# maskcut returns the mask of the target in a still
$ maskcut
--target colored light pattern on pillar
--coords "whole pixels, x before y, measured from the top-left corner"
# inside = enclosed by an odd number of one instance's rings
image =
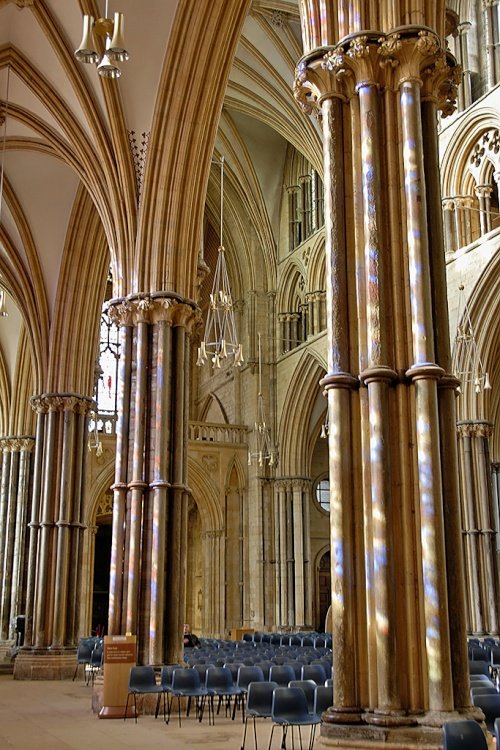
[[[426,637],[429,675],[432,682],[439,683],[442,678],[439,655],[440,625],[438,574],[436,556],[436,519],[434,495],[434,474],[432,458],[432,440],[430,423],[420,414],[417,420],[418,464],[421,502],[420,507],[421,520],[422,566],[423,583],[426,608]]]

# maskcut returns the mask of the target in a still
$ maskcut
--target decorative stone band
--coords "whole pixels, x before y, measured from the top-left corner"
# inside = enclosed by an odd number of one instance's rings
[[[122,298],[113,299],[109,302],[108,313],[112,321],[118,325],[133,326],[142,322],[153,324],[164,321],[173,326],[183,326],[190,331],[201,321],[201,311],[194,301],[182,297],[173,293],[161,292],[157,292],[149,294],[143,293],[130,295]]]
[[[485,420],[465,420],[457,422],[457,432],[461,437],[488,438],[493,434],[494,424]]]
[[[30,401],[33,410],[39,413],[46,413],[50,411],[71,411],[80,414],[88,414],[96,409],[96,403],[92,398],[71,393],[48,393],[32,397]]]
[[[35,445],[35,438],[26,436],[8,436],[0,439],[0,451],[15,452],[26,452],[31,453]]]
[[[351,35],[337,45],[318,48],[303,57],[297,65],[294,86],[294,96],[307,115],[320,108],[323,99],[335,97],[348,100],[363,86],[369,86],[396,91],[404,81],[417,80],[422,86],[422,99],[434,100],[444,116],[451,114],[454,110],[462,71],[451,54],[442,47],[439,37],[431,29],[415,26],[408,26],[387,35],[374,32]]]

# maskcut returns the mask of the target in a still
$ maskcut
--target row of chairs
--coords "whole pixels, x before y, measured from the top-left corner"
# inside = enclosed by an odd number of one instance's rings
[[[73,682],[77,675],[79,667],[83,666],[84,671],[85,683],[93,686],[96,674],[102,669],[104,642],[102,638],[95,636],[81,637],[78,644],[75,671],[73,675]]]
[[[333,702],[333,687],[330,679],[328,685],[319,685],[311,680],[292,680],[286,685],[274,681],[264,680],[263,673],[252,667],[241,667],[236,684],[234,684],[230,670],[223,667],[212,667],[207,670],[203,685],[198,670],[177,665],[168,665],[162,668],[159,683],[157,683],[154,668],[150,666],[132,667],[130,671],[129,688],[125,710],[124,719],[128,716],[129,698],[133,696],[135,720],[137,721],[136,695],[149,693],[157,695],[155,715],[157,718],[161,701],[163,701],[164,720],[169,723],[173,701],[177,699],[178,720],[181,727],[181,700],[187,701],[186,714],[189,715],[192,701],[195,702],[197,720],[202,721],[206,705],[208,705],[209,723],[215,723],[216,708],[213,701],[218,700],[217,715],[224,704],[226,712],[234,720],[237,707],[241,706],[244,723],[242,750],[245,745],[248,719],[253,718],[255,744],[257,748],[256,718],[271,718],[273,723],[270,739],[270,744],[276,725],[282,728],[282,747],[286,744],[287,732],[295,726],[299,728],[306,725],[311,727],[309,747],[313,747],[315,726],[321,721],[321,715]]]

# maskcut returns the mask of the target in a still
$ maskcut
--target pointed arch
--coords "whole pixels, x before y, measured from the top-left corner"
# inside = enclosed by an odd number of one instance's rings
[[[312,434],[315,426],[317,427],[317,415],[315,418],[315,407],[321,394],[319,383],[326,370],[326,362],[322,362],[318,354],[306,350],[302,355],[289,384],[285,398],[279,427],[280,463],[281,473],[285,476],[308,476]]]

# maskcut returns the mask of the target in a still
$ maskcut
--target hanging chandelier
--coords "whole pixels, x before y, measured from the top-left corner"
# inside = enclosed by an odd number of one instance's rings
[[[324,421],[322,424],[320,434],[320,438],[324,439],[328,438],[329,434],[329,422],[328,407],[327,407]]]
[[[277,462],[277,453],[272,444],[271,431],[266,421],[264,407],[264,403],[262,389],[262,368],[261,345],[261,335],[259,332],[258,337],[258,376],[257,419],[254,424],[254,431],[256,444],[254,452],[249,450],[248,457],[248,464],[250,467],[255,459],[260,467],[267,464],[271,467],[276,466]]]
[[[205,330],[198,351],[197,365],[202,367],[210,358],[214,368],[220,368],[222,360],[230,356],[234,357],[233,366],[240,367],[244,362],[241,342],[238,342],[232,298],[225,256],[225,249],[223,243],[223,193],[224,159],[223,155],[220,159],[220,241],[212,289],[210,295]]]
[[[457,329],[454,342],[452,369],[456,377],[464,384],[473,384],[474,391],[478,394],[491,388],[488,372],[484,369],[471,320],[470,313],[464,290],[464,284],[459,285],[459,298],[457,316]],[[459,386],[458,393],[462,392]]]
[[[103,452],[103,446],[100,437],[98,427],[98,416],[94,410],[89,413],[89,426],[88,449],[89,453],[90,451],[95,450],[97,458],[101,456]]]
[[[122,12],[115,12],[114,19],[108,18],[108,0],[106,0],[104,17],[96,20],[91,15],[83,15],[83,35],[79,48],[74,52],[78,61],[87,64],[96,64],[99,75],[106,78],[119,78],[122,70],[114,63],[128,61],[129,54],[125,47],[123,38],[124,16]],[[97,45],[93,36],[104,38],[105,49],[104,54],[100,55],[97,50]]]
[[[3,126],[2,143],[2,150],[0,170],[0,225],[1,223],[3,202],[4,182],[5,160],[7,133],[7,121],[9,101],[10,69],[10,64],[7,69],[6,97],[0,112],[0,122]],[[6,309],[6,293],[4,289],[0,287],[0,317],[7,317],[8,313]]]

